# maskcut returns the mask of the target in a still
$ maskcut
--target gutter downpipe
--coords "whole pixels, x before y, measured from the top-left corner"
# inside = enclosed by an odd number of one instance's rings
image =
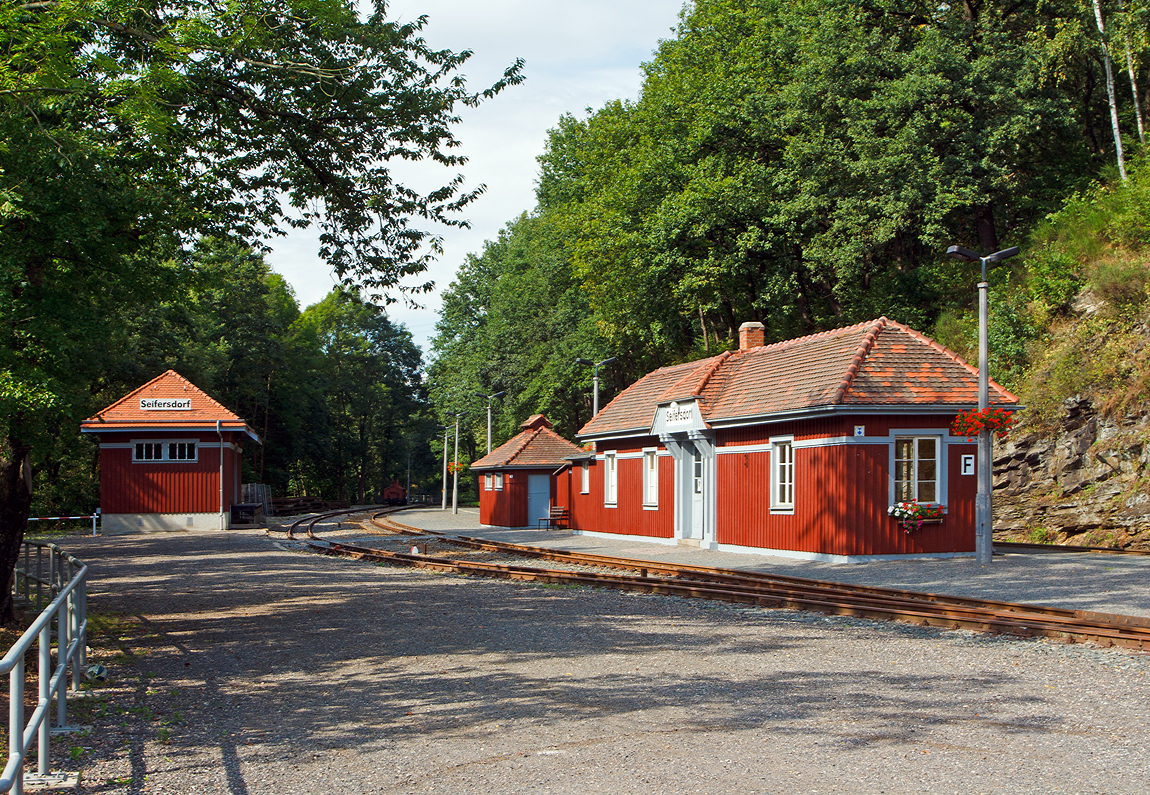
[[[216,431],[219,441],[219,513],[220,531],[226,530],[224,512],[224,446],[220,420],[216,420]]]

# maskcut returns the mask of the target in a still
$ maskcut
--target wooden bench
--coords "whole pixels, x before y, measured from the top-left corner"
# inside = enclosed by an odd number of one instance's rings
[[[552,506],[549,511],[549,517],[538,519],[538,527],[541,529],[546,528],[569,529],[570,525],[570,514],[568,508],[559,506]]]

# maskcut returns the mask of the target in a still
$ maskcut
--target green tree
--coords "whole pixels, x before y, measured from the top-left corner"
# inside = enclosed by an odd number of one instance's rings
[[[75,422],[87,409],[94,362],[86,358],[115,307],[159,301],[181,266],[177,251],[202,234],[253,240],[284,222],[320,226],[320,253],[343,281],[359,283],[384,300],[428,287],[400,282],[421,273],[439,245],[428,224],[461,224],[456,214],[478,195],[454,175],[426,194],[396,181],[389,165],[396,160],[425,160],[453,170],[464,163],[451,128],[459,105],[473,105],[521,79],[517,63],[495,85],[475,94],[456,73],[470,53],[431,49],[420,34],[424,19],[405,25],[387,21],[382,0],[363,22],[347,0],[244,0],[234,3],[53,1],[3,4],[0,11],[0,286],[0,577],[12,572],[32,497],[31,472],[51,443],[50,427],[58,414]],[[0,599],[0,619],[12,618],[11,600]]]
[[[506,395],[493,404],[493,448],[519,431],[518,425],[530,414],[545,413],[559,434],[571,437],[590,417],[590,373],[574,363],[577,357],[603,357],[606,350],[582,287],[573,276],[568,254],[552,218],[524,215],[507,225],[495,241],[488,242],[480,256],[470,256],[444,293],[442,314],[432,346],[434,359],[428,375],[431,400],[446,423],[456,411],[467,411],[465,443],[468,462],[485,453],[486,401],[477,395],[504,391]],[[608,397],[616,383],[610,372],[603,392]]]
[[[290,433],[294,484],[302,491],[362,503],[379,494],[392,478],[404,474],[409,450],[422,440],[420,416],[425,413],[425,400],[421,376],[421,356],[406,328],[392,324],[380,308],[364,301],[354,292],[338,288],[317,304],[306,309],[291,328],[293,359],[305,365],[293,380],[293,386],[280,391],[280,397],[301,408]]]
[[[785,4],[769,0],[703,0],[686,9],[676,36],[659,46],[636,103],[610,103],[584,120],[562,119],[541,159],[539,206],[556,216],[578,277],[588,291],[596,319],[613,347],[653,366],[730,345],[742,320],[761,320],[774,340],[884,314],[927,327],[950,299],[949,281],[960,274],[939,264],[939,250],[956,239],[994,249],[1003,236],[1020,237],[1069,193],[1093,180],[1103,162],[1095,129],[1106,109],[1085,85],[1097,66],[1085,58],[1081,6],[974,3],[953,6],[814,0]]]

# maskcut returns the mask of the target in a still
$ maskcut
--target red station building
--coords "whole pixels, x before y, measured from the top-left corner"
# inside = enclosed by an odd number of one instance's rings
[[[959,410],[977,408],[977,370],[943,347],[906,326],[885,318],[766,346],[762,323],[742,324],[739,351],[653,371],[621,393],[580,431],[579,439],[595,442],[595,453],[570,456],[571,468],[557,477],[558,504],[569,506],[572,528],[580,533],[621,535],[651,541],[840,562],[888,557],[969,555],[975,550],[976,443],[950,435],[949,428]],[[896,502],[911,499],[943,509],[943,517],[907,531],[887,510]],[[991,381],[991,406],[1014,407],[1019,399]]]
[[[171,369],[81,423],[81,432],[99,434],[100,454],[102,531],[107,534],[180,530],[228,530],[231,505],[241,502],[241,459],[244,440],[260,441],[243,420]]]
[[[537,527],[540,519],[547,519],[555,502],[556,471],[568,465],[567,456],[579,453],[579,448],[551,430],[551,424],[542,414],[535,414],[521,424],[522,432],[471,465],[471,471],[481,474],[480,497],[480,520],[483,525],[506,527]]]

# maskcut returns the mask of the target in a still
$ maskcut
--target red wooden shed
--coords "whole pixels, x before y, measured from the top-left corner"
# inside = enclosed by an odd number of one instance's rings
[[[905,325],[882,318],[873,321],[766,346],[762,323],[743,324],[738,351],[652,372],[621,393],[580,431],[579,437],[597,444],[594,456],[574,457],[561,490],[576,532],[620,534],[654,541],[840,562],[879,557],[967,555],[974,552],[975,443],[948,432],[957,411],[977,407],[977,371],[956,355]],[[942,518],[907,531],[887,511],[895,502],[912,499],[943,511]],[[1017,397],[991,381],[991,405],[1017,406]]]
[[[104,533],[229,529],[231,505],[241,502],[241,458],[244,439],[260,440],[244,421],[171,369],[81,423],[81,432],[99,434],[102,526]]]
[[[551,430],[551,424],[542,414],[535,414],[521,424],[522,432],[471,465],[471,470],[481,475],[480,494],[480,520],[483,525],[509,527],[538,527],[538,519],[547,519],[555,499],[555,471],[568,465],[565,457],[579,452],[579,448]]]

